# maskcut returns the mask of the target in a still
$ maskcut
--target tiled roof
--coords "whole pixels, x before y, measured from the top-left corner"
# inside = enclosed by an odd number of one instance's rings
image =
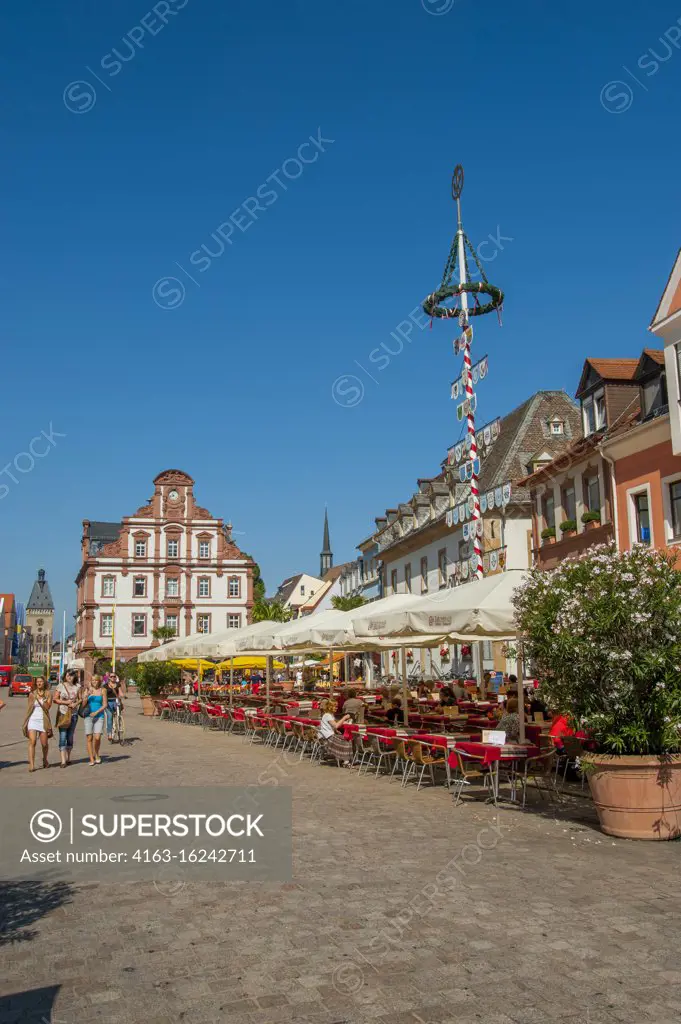
[[[657,349],[645,348],[643,353],[662,366],[664,366],[665,359],[664,356],[664,349]]]
[[[638,365],[639,359],[593,358],[589,358],[585,361],[605,380],[617,381],[629,381],[633,380],[634,374]]]

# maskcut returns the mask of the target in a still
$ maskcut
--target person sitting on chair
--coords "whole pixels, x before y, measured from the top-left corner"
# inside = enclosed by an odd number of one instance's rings
[[[498,722],[497,729],[506,733],[506,742],[519,742],[519,736],[520,723],[518,711],[518,701],[516,696],[510,696],[507,701],[505,710]]]
[[[394,699],[391,706],[386,715],[386,719],[393,725],[397,724],[404,725],[404,713],[400,699]]]

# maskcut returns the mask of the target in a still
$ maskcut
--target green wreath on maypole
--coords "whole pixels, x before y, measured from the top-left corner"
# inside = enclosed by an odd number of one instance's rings
[[[488,281],[478,255],[464,231],[462,226],[459,202],[464,180],[463,168],[458,164],[452,179],[452,195],[457,204],[458,220],[458,229],[451,246],[440,287],[423,301],[422,308],[429,317],[443,319],[459,319],[464,312],[461,305],[444,305],[447,300],[460,296],[464,292],[474,296],[474,302],[466,312],[468,317],[485,315],[494,311],[501,313],[504,297],[504,292]],[[469,252],[472,257],[482,280],[475,282],[471,282],[468,261]],[[459,260],[459,234],[463,240],[464,283],[460,283]],[[478,298],[480,294],[485,295],[489,301],[481,303]]]
[[[445,319],[458,318],[462,312],[462,307],[441,305],[444,301],[455,296],[460,296],[463,291],[476,296],[481,293],[487,295],[491,300],[483,304],[476,300],[475,304],[468,309],[468,316],[484,315],[502,307],[504,295],[500,289],[485,280],[481,282],[470,282],[463,285],[441,286],[438,290],[427,297],[423,303],[423,309],[428,316]]]

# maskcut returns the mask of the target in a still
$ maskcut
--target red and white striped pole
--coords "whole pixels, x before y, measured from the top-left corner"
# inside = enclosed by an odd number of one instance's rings
[[[477,579],[483,578],[483,564],[480,540],[477,530],[477,524],[481,517],[480,502],[477,469],[477,446],[475,428],[474,398],[471,367],[472,365],[470,347],[472,332],[468,322],[468,293],[462,289],[460,297],[462,312],[461,317],[464,342],[464,381],[466,396],[468,403],[467,425],[470,444],[469,455],[472,464],[471,493],[474,501],[473,518],[474,531],[473,536],[474,559],[476,564],[475,575]],[[460,285],[467,285],[464,240],[459,199],[457,196],[458,235],[458,247],[459,281]]]

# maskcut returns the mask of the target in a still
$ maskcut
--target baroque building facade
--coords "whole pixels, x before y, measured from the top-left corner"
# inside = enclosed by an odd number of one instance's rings
[[[231,526],[196,503],[193,478],[180,470],[165,470],[154,479],[154,495],[139,510],[117,522],[82,521],[81,567],[76,579],[77,601],[75,653],[91,670],[93,650],[110,654],[115,636],[116,656],[127,660],[160,643],[153,637],[153,631],[165,625],[179,638],[197,633],[216,633],[248,624],[253,603],[253,562],[232,542]]]

